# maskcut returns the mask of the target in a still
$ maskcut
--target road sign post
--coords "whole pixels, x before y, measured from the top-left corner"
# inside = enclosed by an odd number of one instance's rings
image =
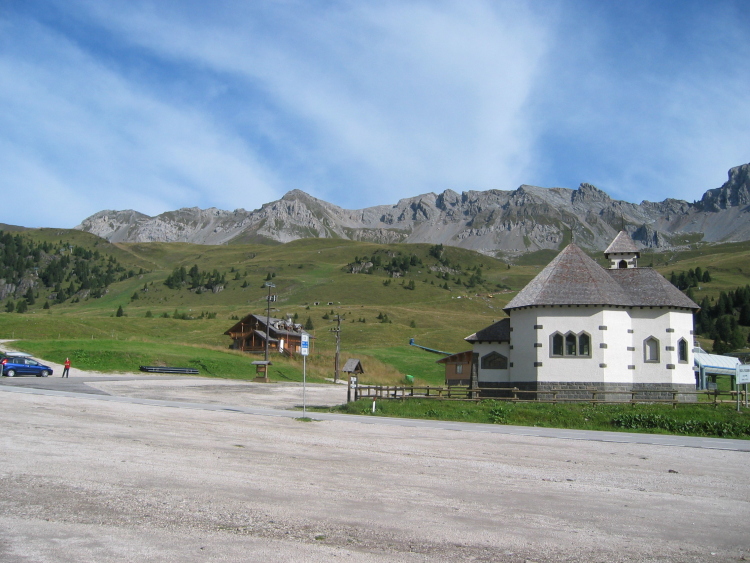
[[[738,397],[738,403],[737,408],[739,412],[741,403],[740,396],[740,385],[743,384],[745,385],[745,407],[748,407],[748,399],[747,395],[748,389],[747,385],[750,383],[750,365],[738,365],[736,368],[736,374],[735,379]]]
[[[301,336],[300,352],[303,358],[303,417],[306,416],[306,358],[309,354],[309,335],[303,333]]]

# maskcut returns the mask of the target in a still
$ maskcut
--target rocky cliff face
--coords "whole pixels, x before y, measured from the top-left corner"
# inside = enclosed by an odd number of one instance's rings
[[[557,249],[570,240],[593,251],[605,248],[621,228],[628,230],[640,247],[669,248],[697,238],[710,242],[750,239],[750,163],[730,169],[728,180],[722,187],[710,190],[696,203],[670,199],[657,203],[645,201],[637,204],[612,199],[604,192],[589,184],[581,184],[578,189],[546,188],[524,185],[513,191],[501,190],[431,193],[403,199],[397,203],[358,210],[346,210],[295,190],[255,211],[187,208],[150,217],[134,211],[102,211],[84,220],[77,228],[100,236],[112,242],[187,242],[203,244],[224,244],[230,242],[287,242],[301,238],[332,237],[381,243],[400,242],[442,244],[472,249],[487,254],[520,253],[542,249]]]

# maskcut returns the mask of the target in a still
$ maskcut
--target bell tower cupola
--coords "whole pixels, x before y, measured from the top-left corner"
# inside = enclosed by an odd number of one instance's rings
[[[610,260],[610,269],[614,269],[637,268],[637,260],[641,255],[628,233],[623,230],[619,232],[612,242],[604,252],[605,257]]]

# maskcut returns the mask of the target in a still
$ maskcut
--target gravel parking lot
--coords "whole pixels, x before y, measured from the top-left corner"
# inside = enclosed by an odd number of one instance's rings
[[[748,452],[647,445],[594,442],[333,421],[307,422],[287,418],[99,401],[84,396],[63,397],[5,392],[0,388],[0,562],[240,561],[636,561],[738,561],[750,556],[748,473]],[[299,386],[246,386],[232,382],[191,379],[118,378],[79,382],[110,394],[198,402],[287,407],[299,403]],[[312,403],[340,402],[346,388],[323,385]]]

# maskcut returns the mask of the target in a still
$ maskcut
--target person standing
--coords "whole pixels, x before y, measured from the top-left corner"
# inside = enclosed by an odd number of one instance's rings
[[[62,377],[69,377],[69,372],[71,363],[69,358],[66,358],[64,365],[64,369],[62,375]]]

